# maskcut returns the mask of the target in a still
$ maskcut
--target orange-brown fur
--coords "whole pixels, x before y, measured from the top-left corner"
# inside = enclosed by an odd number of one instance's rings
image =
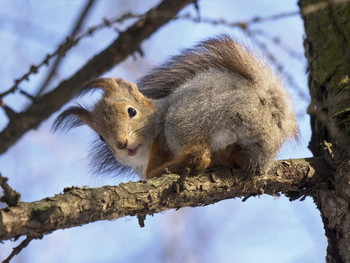
[[[210,151],[206,148],[202,146],[193,146],[186,149],[180,154],[169,159],[165,162],[154,169],[146,169],[150,172],[146,173],[147,179],[155,177],[159,177],[163,174],[168,170],[173,173],[181,174],[188,169],[190,173],[196,172],[204,170],[212,165]],[[150,159],[150,164],[152,164],[152,159],[156,159],[163,154],[162,151],[158,151],[154,157],[152,154],[154,152],[151,152]]]
[[[249,158],[242,151],[241,147],[233,144],[228,146],[225,150],[221,150],[211,155],[209,150],[205,147],[198,146],[194,146],[185,150],[179,155],[172,157],[170,150],[169,150],[166,145],[164,140],[159,135],[155,140],[152,146],[148,166],[146,172],[147,180],[155,177],[159,177],[168,170],[173,173],[180,174],[188,169],[190,173],[199,172],[209,168],[220,166],[231,168],[243,168],[249,166]]]
[[[146,178],[149,179],[151,178],[160,176],[161,175],[156,174],[155,170],[171,160],[171,153],[169,149],[167,148],[164,140],[162,136],[158,136],[154,141],[151,147],[150,156],[148,164],[146,171]]]

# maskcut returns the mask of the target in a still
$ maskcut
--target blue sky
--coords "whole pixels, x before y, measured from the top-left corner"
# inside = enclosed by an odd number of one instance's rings
[[[326,239],[319,214],[310,198],[302,202],[290,202],[283,197],[262,196],[248,199],[244,204],[240,199],[226,200],[210,206],[169,211],[146,218],[146,228],[140,229],[135,218],[125,218],[109,222],[98,222],[66,230],[60,230],[31,243],[13,262],[140,262],[241,262],[245,263],[258,262],[301,263],[324,262],[326,246]],[[63,188],[71,185],[96,187],[107,184],[114,184],[131,179],[123,176],[103,178],[90,175],[88,168],[88,148],[93,135],[88,128],[82,127],[65,134],[52,134],[50,129],[57,112],[36,130],[29,131],[7,152],[0,156],[0,172],[10,179],[9,183],[22,194],[22,201],[33,201],[62,192]],[[37,64],[64,39],[71,25],[85,1],[3,0],[0,14],[0,38],[2,47],[0,51],[1,77],[0,93],[11,86],[14,80],[26,72],[31,64]],[[247,43],[257,52],[261,52],[261,48],[239,29],[181,20],[165,26],[150,38],[142,43],[144,58],[136,54],[103,75],[109,77],[122,77],[130,81],[135,81],[152,68],[178,52],[181,48],[188,47],[201,40],[220,33],[228,33]],[[306,60],[290,56],[287,51],[260,35],[256,37],[265,43],[270,51],[293,79],[299,88],[286,84],[293,97],[301,132],[300,143],[286,143],[278,158],[300,158],[312,156],[307,147],[310,136],[309,119],[305,113],[310,99],[301,93],[307,94]],[[261,17],[298,10],[297,1],[265,1],[251,0],[248,7],[247,1],[211,0],[200,0],[201,17],[222,18],[228,21],[245,21],[257,16]],[[68,53],[50,88],[70,76],[94,54],[108,45],[117,35],[116,30],[106,29],[89,38],[85,39]],[[265,35],[279,37],[283,44],[301,56],[303,55],[303,26],[300,17],[295,16],[274,21],[255,24],[251,29],[263,31]],[[104,17],[110,18],[119,16],[127,11],[140,14],[155,5],[158,1],[117,1],[105,0],[96,2],[84,28],[100,23]],[[44,68],[20,86],[30,93],[35,92],[48,69]],[[17,111],[23,110],[29,102],[22,96],[17,94],[6,97],[6,102]],[[4,259],[18,242],[6,242],[0,245],[0,260]],[[7,120],[4,114],[0,111],[0,130],[6,126]],[[196,14],[192,6],[182,12]],[[84,98],[85,103],[93,102],[94,98]],[[122,24],[119,29],[126,28]],[[282,78],[287,79],[282,73]]]

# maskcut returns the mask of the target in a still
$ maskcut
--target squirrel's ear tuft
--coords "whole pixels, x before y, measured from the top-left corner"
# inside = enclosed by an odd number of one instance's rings
[[[131,82],[126,81],[121,78],[100,78],[93,80],[89,81],[80,88],[75,95],[77,97],[84,95],[97,89],[103,90],[107,96],[112,95],[123,97],[129,95],[134,98],[138,101],[143,99],[143,95],[140,92],[136,84]]]
[[[118,88],[118,82],[113,78],[101,78],[97,79],[91,80],[83,84],[83,85],[75,94],[76,98],[77,97],[87,94],[87,93],[95,91],[96,89],[100,89],[104,91],[109,94],[115,92]]]
[[[68,131],[70,129],[85,124],[91,127],[91,113],[87,110],[82,107],[83,106],[77,105],[79,106],[74,106],[70,107],[61,113],[57,118],[54,123],[52,129],[54,133],[58,130]]]
[[[142,102],[146,99],[145,98],[139,90],[137,85],[135,83],[126,81],[124,79],[120,78],[116,78],[114,79],[117,84],[119,92],[121,92],[121,95],[125,95],[126,94],[130,95],[130,97],[134,98],[138,103]]]

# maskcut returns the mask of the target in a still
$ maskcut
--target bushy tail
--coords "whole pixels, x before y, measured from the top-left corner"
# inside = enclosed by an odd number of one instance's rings
[[[173,57],[166,63],[155,69],[141,79],[138,84],[140,91],[149,98],[157,99],[168,96],[175,89],[188,80],[193,78],[197,74],[202,71],[212,68],[218,68],[238,74],[251,81],[255,81],[259,78],[261,69],[263,64],[260,59],[251,54],[245,46],[240,44],[227,35],[220,35],[220,36],[201,42],[194,47],[183,50],[181,54]]]

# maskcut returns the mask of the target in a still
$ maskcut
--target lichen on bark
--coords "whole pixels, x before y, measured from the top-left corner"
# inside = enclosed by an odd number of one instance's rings
[[[306,33],[305,46],[306,55],[309,65],[309,86],[312,100],[309,109],[311,117],[312,137],[309,147],[316,156],[328,156],[326,159],[330,165],[336,169],[334,173],[330,174],[332,185],[329,189],[319,189],[312,195],[321,213],[328,241],[327,256],[327,263],[350,263],[350,200],[349,196],[350,190],[350,146],[350,83],[349,79],[350,69],[350,1],[342,0],[321,1],[317,0],[300,0],[299,3],[304,21]]]

